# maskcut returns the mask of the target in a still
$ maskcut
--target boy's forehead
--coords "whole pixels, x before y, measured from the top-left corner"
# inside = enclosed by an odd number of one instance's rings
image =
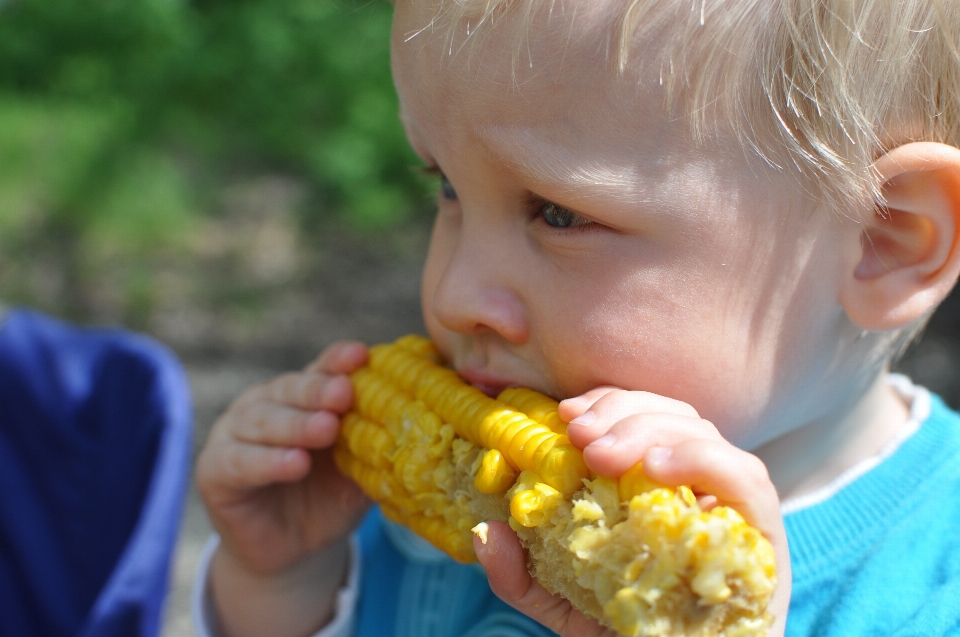
[[[665,117],[663,89],[654,77],[639,78],[640,69],[621,74],[609,57],[613,3],[603,0],[565,5],[566,10],[547,11],[528,20],[521,12],[502,16],[494,28],[476,31],[473,39],[453,35],[448,25],[436,24],[437,4],[431,1],[399,0],[396,9],[393,43],[394,72],[401,100],[401,114],[413,139],[432,134],[423,125],[448,120],[453,113],[494,146],[491,151],[511,157],[517,143],[538,142],[548,145],[551,134],[579,137],[576,144],[587,153],[592,145],[610,150],[611,142],[625,135],[642,132],[647,143],[662,144],[681,133],[689,133],[689,126]],[[546,137],[531,139],[528,131],[534,127]]]
[[[437,13],[436,0],[398,0],[393,35],[393,67],[401,104],[401,115],[411,143],[424,160],[448,171],[481,156],[523,178],[527,187],[539,185],[541,193],[573,205],[583,197],[597,197],[605,201],[655,205],[662,210],[678,212],[683,206],[669,194],[689,193],[693,183],[700,192],[745,187],[753,191],[759,183],[779,183],[785,199],[801,199],[805,187],[792,171],[781,171],[741,144],[739,131],[722,123],[708,130],[696,128],[683,102],[688,97],[680,91],[668,100],[668,89],[658,76],[664,40],[673,36],[652,29],[631,41],[631,65],[621,70],[611,53],[624,2],[601,0],[543,3],[544,11],[527,20],[522,11],[506,12],[492,28],[470,32],[475,39],[464,44],[465,24],[460,37],[450,38],[449,25],[431,24]],[[569,9],[549,13],[550,5]],[[668,10],[662,23],[670,25]],[[583,14],[572,11],[586,5]]]
[[[464,17],[456,24],[451,24],[442,9],[450,0],[398,0],[395,11],[393,41],[393,57],[402,59],[405,66],[416,65],[420,73],[429,77],[454,76],[497,87],[504,93],[533,96],[540,92],[551,92],[559,85],[585,86],[616,78],[617,74],[609,59],[610,31],[616,21],[611,0],[592,0],[586,3],[557,3],[554,8],[542,7],[537,3],[531,3],[531,12],[508,10],[495,18],[476,17],[480,24],[472,23],[471,17]]]

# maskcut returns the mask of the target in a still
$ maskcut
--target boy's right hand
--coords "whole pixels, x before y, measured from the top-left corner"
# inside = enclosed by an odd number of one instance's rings
[[[233,563],[258,576],[269,577],[294,568],[301,560],[341,541],[359,522],[370,503],[359,488],[337,470],[332,458],[332,447],[340,429],[340,416],[353,405],[353,389],[347,374],[367,363],[368,351],[362,343],[342,342],[331,346],[301,372],[289,373],[245,391],[216,422],[197,463],[197,483],[212,522],[221,537],[221,552],[227,551]]]
[[[769,540],[775,552],[778,583],[767,608],[776,620],[766,635],[773,637],[784,634],[792,586],[790,557],[778,493],[762,460],[750,452],[740,449],[724,438],[712,423],[702,418],[691,405],[671,398],[641,391],[628,391],[611,387],[601,387],[562,402],[559,408],[561,418],[568,422],[568,435],[572,443],[583,450],[585,464],[600,475],[617,477],[642,460],[644,475],[658,483],[673,487],[688,485],[706,510],[718,505],[731,507]]]
[[[701,418],[692,406],[673,399],[645,392],[602,387],[559,403],[559,415],[568,425],[567,434],[572,444],[583,450],[587,466],[599,475],[618,477],[642,460],[645,475],[661,484],[670,486],[689,485],[704,508],[709,509],[719,504],[735,509],[770,541],[775,551],[778,571],[778,585],[768,607],[776,622],[767,634],[771,637],[784,634],[791,589],[791,575],[788,546],[776,490],[759,458],[734,446],[724,439],[713,424]],[[515,533],[505,524],[491,524],[487,543],[473,542],[479,558],[487,572],[492,590],[507,603],[565,637],[604,637],[614,634],[572,607],[570,602],[550,593],[527,572],[523,550]]]

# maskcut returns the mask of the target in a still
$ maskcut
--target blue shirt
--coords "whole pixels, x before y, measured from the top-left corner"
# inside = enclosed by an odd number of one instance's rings
[[[785,516],[793,574],[792,598],[786,633],[788,637],[815,635],[819,637],[872,635],[932,637],[960,635],[960,418],[933,395],[929,414],[922,426],[888,458],[825,501]]]

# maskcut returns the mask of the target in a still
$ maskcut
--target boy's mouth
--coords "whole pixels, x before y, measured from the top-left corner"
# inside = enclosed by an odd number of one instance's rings
[[[503,390],[516,384],[486,372],[478,370],[463,369],[465,370],[458,370],[458,374],[469,384],[482,392],[489,397],[496,398]]]

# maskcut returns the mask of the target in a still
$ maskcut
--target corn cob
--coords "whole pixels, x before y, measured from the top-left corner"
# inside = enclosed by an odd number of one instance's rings
[[[475,561],[471,533],[482,530],[484,520],[508,521],[528,551],[530,572],[550,591],[566,597],[578,609],[624,635],[651,637],[718,635],[729,637],[763,636],[773,619],[765,609],[776,583],[773,549],[768,541],[733,510],[722,506],[703,512],[689,487],[667,488],[647,480],[639,464],[617,480],[591,475],[580,453],[568,440],[554,400],[528,389],[507,389],[495,400],[460,380],[455,372],[442,366],[437,351],[427,339],[410,335],[390,344],[371,347],[369,365],[354,373],[355,410],[345,415],[334,455],[340,469],[363,488],[390,519],[407,526],[460,562]]]

